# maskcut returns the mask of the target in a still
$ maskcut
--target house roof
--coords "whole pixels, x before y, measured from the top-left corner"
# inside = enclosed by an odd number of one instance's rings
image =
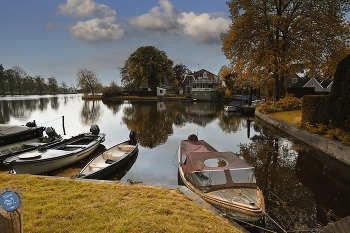
[[[199,77],[203,77],[204,72],[208,73],[207,74],[207,77],[212,80],[219,78],[218,77],[218,76],[204,69],[201,69],[201,70],[191,73],[191,75],[192,75],[197,79]]]
[[[327,88],[334,82],[331,80],[326,80],[322,82],[321,85],[323,88]]]
[[[301,78],[292,86],[295,87],[304,87],[305,84],[311,80],[308,78]]]

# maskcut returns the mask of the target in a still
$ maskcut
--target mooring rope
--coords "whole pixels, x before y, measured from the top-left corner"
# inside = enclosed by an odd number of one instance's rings
[[[272,220],[283,232],[287,233],[288,232],[284,230],[270,215],[268,215],[266,211],[262,209],[262,211],[265,215],[266,216]],[[247,194],[242,193],[244,196],[252,202],[254,201],[250,199],[251,198],[246,195]]]
[[[53,120],[42,123],[38,123],[38,125],[42,125],[55,121],[59,119],[62,119],[62,117],[58,117],[60,118],[57,118]]]

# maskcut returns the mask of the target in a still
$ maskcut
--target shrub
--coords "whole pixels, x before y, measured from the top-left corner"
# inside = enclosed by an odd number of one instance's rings
[[[278,101],[274,103],[270,101],[267,101],[263,104],[259,105],[260,106],[256,109],[259,111],[265,114],[268,114],[274,112],[286,111],[299,110],[301,109],[302,101],[302,99],[301,98],[297,98],[291,95],[286,95],[286,97],[281,99]]]

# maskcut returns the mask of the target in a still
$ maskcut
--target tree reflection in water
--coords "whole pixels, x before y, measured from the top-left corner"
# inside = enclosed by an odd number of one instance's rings
[[[260,135],[256,135],[251,138],[252,143],[240,145],[240,151],[239,155],[256,168],[256,173],[258,186],[263,190],[268,215],[287,231],[298,231],[314,229],[310,232],[317,232],[319,227],[327,225],[327,223],[349,215],[350,204],[342,205],[337,204],[333,202],[349,199],[350,191],[349,181],[343,180],[341,196],[336,196],[335,192],[339,191],[339,187],[333,187],[325,176],[325,166],[310,156],[310,152],[314,154],[322,154],[318,151],[310,151],[310,147],[304,145],[303,143],[287,139],[264,127],[260,127]],[[269,229],[280,230],[272,220],[266,217],[265,224]],[[321,176],[323,180],[314,180]],[[341,209],[334,209],[336,205]]]
[[[180,140],[185,139],[188,135],[199,131],[200,139],[205,139],[220,151],[233,151],[255,167],[258,185],[262,190],[266,199],[266,208],[268,215],[287,231],[301,231],[305,229],[315,229],[320,225],[325,225],[330,221],[350,215],[350,208],[348,200],[350,193],[350,184],[344,177],[350,180],[349,166],[345,168],[343,172],[339,171],[339,165],[331,166],[325,155],[294,139],[286,136],[262,124],[253,117],[245,117],[232,114],[224,114],[222,103],[207,103],[201,102],[195,103],[105,100],[85,101],[81,99],[81,95],[69,95],[67,96],[52,96],[46,97],[36,96],[21,98],[5,98],[0,101],[0,123],[7,124],[14,122],[24,122],[32,121],[31,116],[36,115],[37,124],[58,118],[57,113],[70,116],[70,122],[75,122],[71,129],[71,133],[76,133],[75,128],[98,123],[101,129],[107,128],[109,135],[117,135],[112,137],[108,137],[104,143],[108,147],[113,146],[116,140],[124,140],[124,136],[119,132],[137,131],[140,145],[140,151],[135,164],[124,178],[126,179],[131,177],[151,183],[172,185],[177,184],[177,167],[173,163],[176,150]],[[265,223],[268,228],[277,232],[282,231],[267,217]],[[61,126],[61,121],[57,120],[49,124],[56,124],[56,130]],[[159,169],[159,161],[162,161],[162,169]],[[116,125],[114,121],[122,123]]]
[[[97,122],[99,122],[101,115],[102,114],[101,111],[100,101],[90,100],[85,100],[82,107],[80,117],[81,115],[81,122],[85,125],[89,125],[94,124]]]
[[[127,125],[129,129],[136,130],[138,139],[141,146],[148,148],[154,148],[159,145],[164,144],[167,140],[169,135],[173,134],[173,130],[172,126],[175,119],[175,115],[165,109],[158,109],[156,104],[147,102],[149,103],[143,103],[140,107],[135,107],[135,105],[130,105],[124,108],[124,115],[122,121]]]

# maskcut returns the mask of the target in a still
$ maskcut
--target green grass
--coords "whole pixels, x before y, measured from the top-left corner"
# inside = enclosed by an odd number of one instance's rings
[[[301,123],[301,110],[292,110],[294,111],[290,111],[276,112],[268,114],[269,115],[273,117],[281,120],[287,123],[299,126]]]
[[[153,187],[142,185],[126,185],[117,183],[95,182],[84,182],[75,180],[25,175],[13,175],[2,172],[0,176],[0,189],[8,187],[17,188],[22,194],[24,207],[23,220],[24,233],[58,232],[71,233],[82,232],[86,233],[105,232],[202,232],[241,232],[233,227],[223,218],[219,217],[192,201],[178,190]]]

